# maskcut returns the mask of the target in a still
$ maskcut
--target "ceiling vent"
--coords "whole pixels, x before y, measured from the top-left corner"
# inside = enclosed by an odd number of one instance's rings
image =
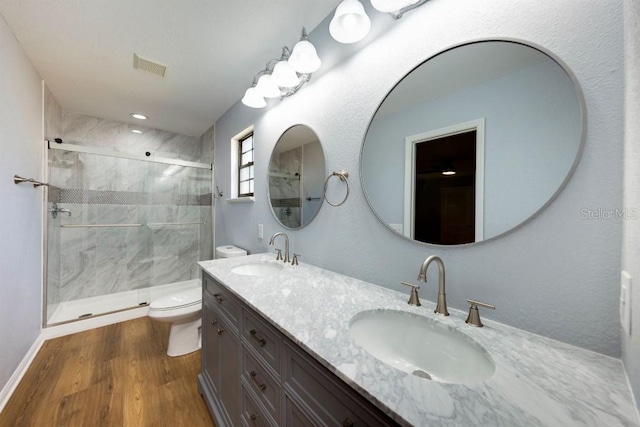
[[[154,62],[148,59],[141,57],[134,53],[134,60],[133,65],[135,69],[139,69],[159,76],[164,77],[167,69],[167,67],[163,65]]]

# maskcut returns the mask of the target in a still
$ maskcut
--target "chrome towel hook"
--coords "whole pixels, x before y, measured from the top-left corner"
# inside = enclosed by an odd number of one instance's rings
[[[345,203],[349,195],[349,186],[348,179],[349,173],[345,169],[340,171],[335,171],[330,175],[326,179],[324,185],[323,197],[326,202],[330,205],[334,207],[338,207]],[[340,202],[336,204],[331,203],[326,197],[327,187],[329,181],[332,176],[337,176],[340,180],[346,184],[347,190],[344,199]]]

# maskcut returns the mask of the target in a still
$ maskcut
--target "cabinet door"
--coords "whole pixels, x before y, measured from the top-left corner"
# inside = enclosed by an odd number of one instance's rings
[[[290,396],[285,396],[285,427],[305,427],[319,425],[321,424],[309,414],[304,411],[292,400]]]
[[[220,376],[219,397],[223,405],[232,424],[236,426],[240,426],[240,407],[241,397],[240,382],[241,366],[240,343],[239,339],[225,323],[221,323],[220,327],[213,330],[219,338]]]
[[[286,356],[284,378],[287,393],[304,403],[312,415],[319,420],[321,425],[334,426],[395,426],[395,423],[351,389],[338,378],[301,349],[287,344],[284,351]],[[296,419],[300,418],[299,412],[291,415]]]
[[[207,379],[212,389],[212,392],[217,395],[219,391],[220,381],[220,336],[216,331],[220,327],[218,317],[215,312],[206,302],[203,308],[203,323],[202,332],[203,336],[202,357],[202,368]]]

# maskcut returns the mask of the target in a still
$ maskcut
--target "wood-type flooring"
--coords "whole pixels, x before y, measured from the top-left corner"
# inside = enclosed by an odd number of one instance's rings
[[[32,426],[36,427],[153,426],[214,426],[204,402],[197,389],[196,377],[200,369],[200,351],[183,356],[171,358],[166,355],[169,329],[169,324],[153,322],[147,317],[137,319],[46,341],[0,415],[0,427]]]

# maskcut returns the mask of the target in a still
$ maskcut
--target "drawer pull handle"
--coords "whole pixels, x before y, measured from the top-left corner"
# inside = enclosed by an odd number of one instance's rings
[[[224,331],[224,329],[220,328],[218,328],[217,331],[218,335],[221,335]]]
[[[342,425],[344,427],[354,427],[354,422],[352,421],[347,417],[343,422]]]
[[[262,347],[264,347],[266,344],[266,340],[261,338],[257,337],[257,331],[254,329],[253,328],[250,332],[251,337],[258,342],[258,344]]]
[[[220,293],[217,293],[213,295],[217,302],[220,304],[223,302],[223,298]]]
[[[250,420],[253,421],[255,421],[258,417],[257,415],[253,414],[250,415]]]
[[[211,323],[212,326],[216,325],[218,322],[217,320],[212,320]]]
[[[255,371],[251,371],[250,374],[250,376],[255,385],[259,388],[260,391],[263,391],[267,388],[266,384],[262,383],[259,382],[256,377],[257,377],[257,372]]]

